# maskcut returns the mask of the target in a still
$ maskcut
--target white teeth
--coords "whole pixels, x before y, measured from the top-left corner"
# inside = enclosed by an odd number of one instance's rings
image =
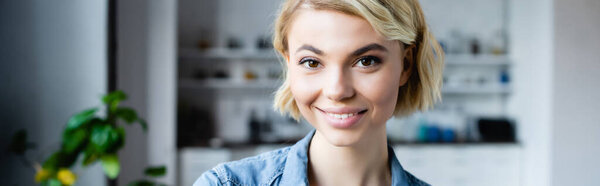
[[[355,115],[357,115],[357,113],[352,113],[342,114],[338,114],[328,113],[326,114],[332,117],[335,117],[337,119],[345,119],[349,117],[351,117]]]

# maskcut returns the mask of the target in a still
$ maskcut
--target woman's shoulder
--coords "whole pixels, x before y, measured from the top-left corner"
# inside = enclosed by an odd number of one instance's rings
[[[279,149],[267,152],[254,156],[235,161],[222,163],[207,171],[200,176],[194,184],[194,186],[215,185],[267,185],[271,183],[284,172],[283,170],[290,147],[285,147]]]

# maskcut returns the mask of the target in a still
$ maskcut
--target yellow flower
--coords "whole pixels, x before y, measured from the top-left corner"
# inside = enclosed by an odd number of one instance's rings
[[[39,183],[47,179],[50,175],[50,174],[47,170],[43,169],[38,169],[40,170],[36,173],[35,177],[35,181],[38,183]]]
[[[61,168],[57,174],[57,177],[60,182],[65,185],[72,185],[75,183],[76,179],[76,175],[69,170],[70,169],[62,168],[62,170]]]

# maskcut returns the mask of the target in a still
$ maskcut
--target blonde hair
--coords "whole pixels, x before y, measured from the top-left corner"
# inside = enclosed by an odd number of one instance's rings
[[[400,88],[394,115],[399,116],[406,116],[418,110],[423,111],[432,107],[437,101],[441,100],[441,92],[444,54],[439,44],[430,32],[418,0],[288,0],[283,3],[278,17],[275,22],[273,44],[275,49],[285,58],[288,54],[287,34],[295,15],[296,10],[303,8],[318,10],[332,10],[363,18],[380,34],[390,40],[396,40],[408,46],[414,45],[412,55],[407,58],[414,60],[411,66],[412,72],[406,84]],[[290,89],[285,68],[284,69],[284,81],[275,94],[273,108],[283,114],[288,114],[298,121],[301,115]]]

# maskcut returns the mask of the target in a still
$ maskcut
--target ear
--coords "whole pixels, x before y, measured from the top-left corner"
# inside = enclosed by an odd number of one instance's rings
[[[406,46],[405,46],[402,57],[402,63],[403,67],[400,79],[400,84],[399,82],[400,87],[404,85],[405,85],[412,73],[415,62],[414,51],[415,53],[416,48],[414,44]]]

